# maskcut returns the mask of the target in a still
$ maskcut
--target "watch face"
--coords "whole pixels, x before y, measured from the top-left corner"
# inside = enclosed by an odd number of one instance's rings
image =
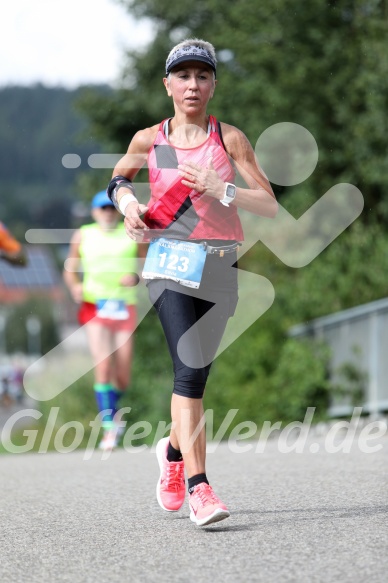
[[[227,198],[233,199],[235,198],[236,188],[234,185],[228,183],[225,194]]]

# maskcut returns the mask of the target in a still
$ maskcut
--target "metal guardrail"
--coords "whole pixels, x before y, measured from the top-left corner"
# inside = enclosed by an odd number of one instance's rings
[[[362,403],[358,403],[364,411],[373,416],[377,416],[388,410],[388,298],[379,300],[315,319],[309,322],[293,326],[289,331],[289,337],[308,337],[324,340],[331,349],[330,376],[333,382],[338,381],[338,371],[345,365],[351,365],[365,376],[364,398]],[[353,409],[352,395],[335,397],[329,410],[329,414],[333,416],[349,415]]]

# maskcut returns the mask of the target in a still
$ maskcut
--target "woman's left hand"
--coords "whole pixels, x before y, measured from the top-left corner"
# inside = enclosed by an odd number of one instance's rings
[[[120,283],[121,286],[130,287],[136,286],[139,282],[140,278],[139,277],[136,273],[132,273],[121,276]]]
[[[179,175],[183,177],[182,182],[184,185],[195,190],[201,194],[205,194],[220,200],[223,198],[224,194],[225,184],[217,173],[213,166],[212,160],[210,157],[207,167],[202,167],[189,160],[185,161],[178,166]]]

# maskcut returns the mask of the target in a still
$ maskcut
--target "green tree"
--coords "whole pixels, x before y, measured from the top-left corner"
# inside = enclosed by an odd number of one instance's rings
[[[5,336],[6,334],[7,352],[11,353],[16,352],[28,353],[29,349],[27,326],[28,318],[32,316],[38,320],[40,324],[40,328],[37,348],[39,347],[43,355],[59,344],[59,335],[54,315],[54,309],[51,301],[36,297],[32,297],[22,304],[16,305],[10,313],[7,320]]]
[[[241,128],[254,146],[262,132],[276,122],[295,122],[307,128],[316,139],[319,150],[319,162],[313,174],[301,187],[284,188],[274,185],[279,201],[295,216],[299,216],[336,183],[349,182],[361,189],[365,200],[365,210],[361,219],[349,228],[309,265],[300,270],[288,268],[259,242],[240,260],[240,267],[268,277],[275,287],[276,299],[270,310],[215,362],[205,397],[205,407],[216,409],[221,419],[226,407],[240,407],[236,422],[249,418],[259,423],[266,419],[292,419],[317,401],[324,407],[331,389],[327,383],[327,352],[287,338],[288,330],[294,324],[385,296],[387,267],[386,234],[383,226],[388,210],[385,193],[388,186],[387,150],[388,60],[386,53],[388,3],[381,0],[339,0],[335,2],[310,1],[301,5],[285,0],[269,2],[200,0],[193,4],[175,4],[165,0],[120,0],[135,16],[151,18],[155,27],[154,39],[145,50],[133,51],[123,58],[122,85],[107,98],[91,92],[83,95],[80,107],[90,120],[92,131],[110,152],[123,152],[136,131],[172,114],[172,106],[162,86],[165,60],[172,45],[187,37],[206,38],[216,46],[218,58],[218,87],[210,109],[218,118]],[[284,388],[288,370],[293,392]]]
[[[386,163],[388,87],[386,44],[388,25],[387,1],[380,0],[339,0],[333,3],[314,0],[299,6],[288,0],[275,0],[271,3],[246,0],[237,3],[230,0],[204,0],[191,4],[178,4],[165,0],[119,0],[134,16],[151,18],[155,27],[155,37],[146,50],[132,51],[123,60],[122,87],[107,98],[90,93],[83,98],[81,108],[91,121],[93,132],[110,151],[124,151],[137,129],[156,123],[171,113],[171,104],[161,84],[166,57],[172,45],[184,38],[192,36],[208,39],[217,47],[219,88],[211,104],[211,111],[222,120],[240,127],[247,135],[253,146],[262,132],[274,123],[289,121],[303,125],[314,135],[319,147],[319,163],[308,184],[316,199],[336,182],[350,182],[360,188],[366,201],[365,220],[386,217],[388,210],[385,194],[388,186],[388,167]]]

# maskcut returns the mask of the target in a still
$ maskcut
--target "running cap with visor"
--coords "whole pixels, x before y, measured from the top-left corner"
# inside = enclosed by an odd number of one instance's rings
[[[93,198],[91,203],[91,207],[94,208],[100,208],[104,206],[110,206],[114,207],[113,203],[108,196],[105,190],[97,193]]]
[[[178,65],[184,62],[191,61],[199,61],[205,63],[211,67],[216,75],[216,61],[208,50],[204,48],[198,46],[192,45],[179,48],[171,54],[168,58],[166,62],[166,75],[170,74],[170,71]]]

